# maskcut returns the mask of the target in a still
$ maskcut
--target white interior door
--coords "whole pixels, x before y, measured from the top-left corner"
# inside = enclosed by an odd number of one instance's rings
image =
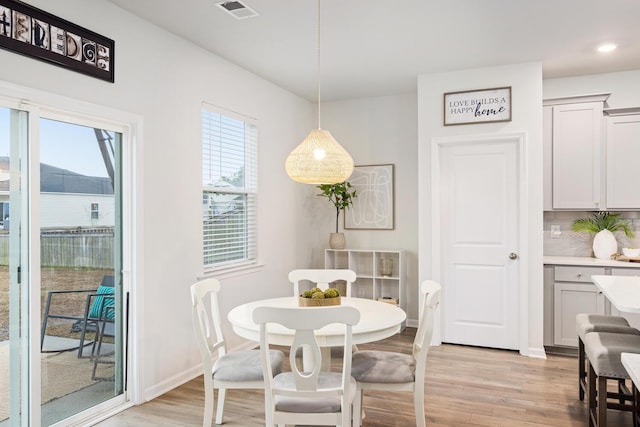
[[[444,144],[440,146],[440,192],[441,280],[443,287],[443,342],[518,350],[519,336],[519,223],[519,140],[481,138],[454,144]]]

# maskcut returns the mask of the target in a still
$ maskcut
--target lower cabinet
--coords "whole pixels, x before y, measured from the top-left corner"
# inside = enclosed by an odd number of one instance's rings
[[[588,266],[544,265],[544,346],[559,352],[573,352],[577,345],[577,337],[575,325],[575,316],[579,313],[606,314],[624,316],[632,326],[640,329],[640,314],[619,313],[591,281],[591,275],[640,276],[640,264],[632,267],[602,266]]]
[[[575,323],[577,313],[605,314],[605,297],[591,281],[591,275],[605,275],[605,267],[560,266],[556,266],[554,270],[553,283],[553,327],[548,329],[553,333],[552,346],[578,347]]]

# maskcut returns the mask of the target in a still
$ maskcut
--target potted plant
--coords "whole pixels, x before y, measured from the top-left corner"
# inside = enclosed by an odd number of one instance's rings
[[[345,246],[345,241],[344,234],[339,232],[339,220],[340,212],[352,205],[353,199],[357,197],[356,190],[352,188],[352,184],[347,181],[334,184],[321,184],[317,186],[321,191],[317,196],[329,198],[336,210],[336,224],[335,233],[331,233],[330,240],[330,247],[333,249],[343,249]]]
[[[626,236],[630,238],[634,237],[634,233],[629,222],[621,218],[619,213],[614,213],[601,211],[592,213],[590,218],[575,220],[572,225],[572,230],[579,232],[586,232],[595,234],[593,242],[593,250],[596,258],[605,259],[610,259],[611,255],[617,252],[617,242],[613,233],[617,231],[622,231]]]

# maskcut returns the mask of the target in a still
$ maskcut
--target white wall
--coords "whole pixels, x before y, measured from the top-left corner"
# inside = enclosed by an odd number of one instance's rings
[[[141,116],[143,123],[142,139],[135,142],[137,148],[135,162],[139,193],[135,195],[137,217],[136,256],[133,273],[135,304],[133,309],[134,327],[140,327],[136,345],[141,370],[138,378],[142,399],[152,398],[199,372],[201,362],[192,331],[189,287],[201,273],[201,169],[200,108],[203,101],[257,118],[259,130],[259,254],[264,267],[252,273],[223,279],[221,296],[223,314],[239,303],[262,297],[288,294],[292,291],[286,278],[289,270],[302,266],[299,248],[307,246],[308,230],[299,225],[300,198],[290,196],[303,191],[284,173],[284,158],[313,126],[314,108],[310,103],[256,76],[145,22],[103,0],[32,0],[32,5],[115,40],[115,84],[106,82],[0,49],[0,81],[123,110]],[[227,330],[227,335],[232,347],[243,342]]]
[[[418,250],[417,228],[418,224],[417,193],[418,185],[417,140],[417,100],[415,92],[398,95],[331,102],[322,104],[322,125],[350,152],[356,165],[394,164],[394,216],[395,224],[393,230],[345,230],[346,246],[353,249],[399,249],[405,251],[406,267],[406,280],[408,291],[408,320],[418,321],[417,297],[418,293],[418,268],[417,264]],[[325,198],[315,197],[307,207],[308,228],[315,227],[312,264],[322,268],[324,261],[324,248],[328,248],[328,239],[335,226],[335,209]],[[344,222],[341,213],[340,224],[341,232]]]
[[[523,325],[520,325],[521,345],[520,352],[528,355],[543,356],[543,293],[542,220],[542,80],[541,63],[527,63],[521,64],[418,76],[419,169],[420,173],[419,186],[420,211],[419,220],[419,273],[420,280],[432,278],[434,269],[431,251],[431,155],[431,138],[480,134],[526,132],[526,172],[528,212],[528,241],[521,242],[520,267],[525,276],[520,295]],[[512,121],[503,123],[487,123],[443,127],[443,93],[497,87],[512,86]]]

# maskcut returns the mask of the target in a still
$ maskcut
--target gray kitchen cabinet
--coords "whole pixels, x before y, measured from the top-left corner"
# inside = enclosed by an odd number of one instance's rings
[[[640,276],[640,268],[625,268],[613,267],[611,268],[610,269],[610,275],[621,276]]]
[[[640,329],[640,314],[621,313],[617,311],[591,281],[591,275],[640,276],[640,264],[634,263],[617,263],[623,266],[607,265],[607,261],[600,265],[583,265],[571,260],[569,264],[553,263],[544,263],[544,326],[543,344],[549,351],[563,353],[572,352],[577,346],[577,337],[575,329],[575,316],[579,313],[607,314],[624,316],[632,326]],[[584,264],[593,264],[591,258]]]
[[[550,265],[544,265],[543,276],[544,289],[543,296],[544,297],[543,304],[543,346],[553,346],[553,337],[554,323],[553,325],[554,305],[553,303],[554,299],[554,266]]]
[[[553,140],[552,136],[553,132],[552,126],[553,122],[553,106],[544,106],[543,109],[543,211],[550,211],[553,209],[552,190],[552,175],[553,177],[552,168],[552,144]]]
[[[610,109],[605,111],[606,115],[606,205],[607,209],[640,209],[640,191],[638,191],[637,184],[640,180],[640,168],[638,168],[638,159],[640,159],[640,108],[627,108],[623,109]]]
[[[575,325],[576,315],[580,313],[605,314],[605,297],[591,281],[591,275],[605,275],[605,267],[569,266],[555,266],[554,270],[553,285],[553,338],[552,345],[566,347],[577,347],[577,337]]]
[[[610,94],[598,94],[576,97],[544,100],[543,121],[545,127],[543,134],[545,169],[544,174],[545,198],[544,209],[600,210],[604,208],[603,151],[603,117],[604,103]]]

